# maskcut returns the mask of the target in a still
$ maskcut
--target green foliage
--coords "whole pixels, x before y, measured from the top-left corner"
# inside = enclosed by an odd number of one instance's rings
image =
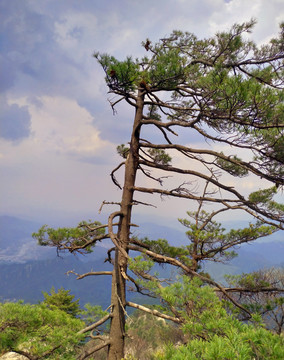
[[[164,151],[165,150],[152,148],[148,150],[148,154],[151,158],[156,164],[167,165],[171,162],[172,158]]]
[[[188,255],[192,257],[194,256],[199,258],[199,261],[208,260],[219,261],[227,261],[236,256],[236,253],[230,249],[239,244],[252,241],[262,237],[268,236],[277,230],[275,227],[263,225],[261,222],[256,222],[255,224],[251,224],[247,227],[242,229],[233,229],[226,232],[224,228],[217,222],[212,219],[212,213],[209,213],[203,210],[196,212],[187,211],[187,215],[194,220],[183,219],[179,219],[180,223],[189,229],[186,234],[191,244],[186,247],[188,250]]]
[[[166,297],[171,304],[175,306],[180,305],[182,301],[181,298],[186,299],[188,303],[187,310],[185,312],[186,307],[181,308],[181,313],[184,320],[183,328],[188,340],[187,345],[183,345],[178,347],[168,346],[164,352],[158,352],[154,358],[159,360],[204,359],[251,359],[255,358],[260,359],[279,359],[284,357],[284,338],[274,334],[266,330],[260,325],[249,325],[242,323],[226,312],[221,301],[217,297],[212,289],[207,286],[201,286],[201,283],[196,280],[190,282],[187,278],[183,278],[183,282],[174,284],[170,287],[166,287],[163,297]],[[259,320],[258,317],[253,320]]]
[[[227,281],[231,285],[248,289],[253,290],[255,290],[260,289],[264,287],[268,287],[271,285],[268,280],[264,278],[259,271],[256,271],[248,274],[232,275],[226,275],[225,277]]]
[[[140,239],[140,241],[144,244],[153,252],[160,255],[164,255],[181,261],[185,264],[189,266],[193,265],[192,264],[192,260],[190,256],[191,255],[189,250],[188,247],[182,246],[181,247],[171,246],[166,239],[149,240],[148,238]],[[144,256],[142,260],[146,261],[147,257]],[[151,264],[154,265],[154,263],[152,260]],[[135,258],[138,259],[140,258]]]
[[[240,243],[252,241],[257,239],[263,237],[270,235],[276,231],[278,230],[273,226],[262,225],[261,222],[257,222],[254,224],[250,224],[249,227],[241,229],[237,229],[237,230],[233,229],[229,231],[226,237],[231,241],[236,241],[234,242]]]
[[[227,329],[224,336],[214,335],[210,340],[206,341],[201,339],[197,339],[190,341],[187,345],[178,347],[170,346],[167,348],[164,354],[158,354],[154,359],[161,360],[182,360],[186,359],[191,360],[213,360],[236,359],[248,360],[252,359],[267,360],[265,359],[277,360],[282,359],[284,355],[284,343],[283,338],[264,329],[260,328],[256,329],[243,324],[240,330],[235,328]]]
[[[261,190],[254,192],[249,195],[249,201],[253,202],[254,203],[266,204],[267,202],[272,200],[273,194],[274,196],[277,192],[277,190],[275,186],[272,187],[267,189]]]
[[[248,292],[240,292],[239,298],[237,300],[244,307],[250,311],[262,317],[262,320],[267,328],[273,330],[280,335],[283,331],[284,323],[283,321],[284,317],[284,299],[283,295],[284,279],[284,268],[271,268],[257,271],[248,274],[234,275],[227,275],[226,279],[229,285],[238,288],[244,288],[248,290]],[[257,291],[262,289],[274,289],[274,291]]]
[[[33,305],[18,303],[0,303],[0,325],[1,329],[0,338],[0,352],[23,350],[35,357],[45,359],[64,359],[68,360],[75,359],[76,348],[79,344],[82,337],[76,333],[85,325],[82,321],[71,316],[65,312],[55,308],[51,310],[45,304]]]
[[[247,169],[243,167],[238,165],[238,161],[239,163],[241,160],[241,159],[234,155],[235,156],[230,156],[230,160],[232,160],[232,162],[225,160],[222,158],[221,157],[216,159],[216,163],[224,170],[230,174],[234,176],[240,177],[244,177],[248,175],[248,171]],[[221,152],[220,154],[223,155],[225,155]]]
[[[154,105],[150,105],[152,106],[148,106],[148,112],[146,116],[147,118],[160,121],[161,120],[161,116],[158,111],[158,106]]]
[[[157,87],[160,89],[166,89],[176,87],[180,83],[184,81],[186,75],[185,64],[185,59],[182,55],[180,49],[173,47],[165,48],[163,46],[155,48],[156,54],[155,61],[149,63],[148,73],[149,81],[152,87]]]
[[[228,318],[228,316],[221,302],[217,297],[214,291],[208,286],[204,286],[200,280],[196,278],[191,279],[187,276],[183,276],[172,284],[159,289],[161,298],[168,304],[169,308],[173,308],[178,311],[179,317],[183,323],[182,327],[185,333],[191,338],[200,337],[206,339],[215,334],[223,334],[223,324],[226,319],[230,319],[232,325],[237,321],[231,317]],[[237,326],[238,322],[234,325]]]
[[[178,85],[185,83],[196,88],[209,89],[210,85],[216,83],[216,77],[223,73],[208,72],[204,67],[204,63],[210,63],[217,53],[221,54],[215,60],[215,69],[221,69],[230,64],[237,61],[254,48],[254,44],[244,40],[240,33],[250,31],[254,24],[254,21],[239,25],[234,25],[230,32],[217,34],[215,38],[211,38],[206,40],[198,40],[195,35],[187,32],[175,31],[167,38],[162,40],[158,43],[151,47],[152,58],[144,57],[140,61],[127,57],[125,61],[120,61],[109,55],[96,53],[94,55],[106,73],[106,84],[114,91],[120,91],[127,93],[135,91],[142,81],[149,89],[160,90],[175,90]],[[227,94],[234,94],[234,91],[238,89],[233,82],[230,89],[230,83],[222,87],[216,96],[220,99],[224,98],[223,94],[224,88]],[[239,76],[239,83],[243,79]],[[237,94],[241,93],[242,87]],[[229,69],[225,73],[229,74]]]
[[[186,212],[194,221],[187,219],[179,219],[180,223],[189,229],[186,233],[189,240],[189,245],[179,247],[171,246],[166,239],[150,240],[148,238],[140,239],[141,250],[146,249],[152,252],[147,255],[146,251],[141,255],[129,261],[129,269],[135,273],[138,277],[137,282],[145,292],[161,299],[167,305],[162,311],[168,311],[168,308],[172,307],[180,311],[187,306],[184,296],[189,299],[191,295],[185,295],[190,288],[186,284],[185,280],[181,281],[167,279],[169,285],[173,281],[177,283],[167,287],[161,287],[163,280],[159,281],[159,274],[153,274],[154,259],[161,264],[165,263],[174,264],[178,270],[176,270],[168,276],[174,275],[179,271],[182,273],[190,273],[185,268],[198,272],[207,278],[211,278],[209,274],[204,274],[201,270],[203,261],[228,261],[237,255],[233,249],[237,245],[255,240],[261,237],[267,236],[277,230],[275,227],[263,225],[260,221],[247,227],[242,229],[232,229],[226,232],[222,225],[212,220],[214,213],[208,213],[200,207],[198,212]],[[173,299],[180,299],[181,303],[173,303],[171,296],[173,290]],[[249,290],[252,286],[248,283],[243,286]],[[258,288],[263,287],[265,283],[258,283]],[[153,260],[151,253],[161,256],[157,259],[153,254]],[[179,265],[174,261],[179,260]]]
[[[52,287],[52,288],[49,295],[47,292],[43,292],[44,298],[43,304],[47,306],[51,309],[57,309],[61,310],[74,317],[78,316],[80,312],[79,299],[74,301],[75,296],[74,295],[70,295],[70,290],[66,290],[62,287],[56,292],[54,287]]]
[[[126,159],[129,151],[129,147],[126,147],[125,144],[120,144],[122,145],[117,146],[116,151],[117,149],[117,153],[125,159]]]
[[[245,163],[235,155],[225,155],[221,152],[211,163],[234,176],[243,177],[258,170],[278,186],[283,184],[283,144],[284,98],[281,81],[283,72],[281,65],[283,50],[283,24],[280,26],[281,30],[279,38],[272,39],[269,45],[259,47],[247,38],[245,33],[250,33],[257,22],[253,19],[241,24],[234,24],[227,32],[221,32],[210,38],[199,40],[193,33],[174,31],[167,37],[154,44],[148,39],[142,44],[149,53],[140,60],[127,57],[125,61],[120,61],[109,55],[96,53],[94,55],[106,73],[106,80],[111,92],[122,96],[119,101],[124,97],[134,106],[138,88],[143,89],[147,99],[148,114],[143,119],[152,120],[155,126],[158,119],[163,124],[162,115],[182,126],[195,120],[198,125],[195,129],[207,139],[246,149],[251,148],[256,161]],[[159,149],[159,152],[148,154],[159,164],[169,164],[170,158]],[[158,93],[163,94],[165,89],[171,100],[164,102],[160,99]],[[175,134],[170,127],[159,127],[165,137],[169,131]],[[271,204],[274,210],[283,211],[283,207],[275,203]],[[124,149],[119,149],[120,155],[125,156]]]
[[[94,56],[102,66],[106,74],[105,80],[109,87],[115,89],[119,89],[125,92],[134,91],[137,87],[137,82],[139,78],[141,78],[139,70],[139,65],[137,61],[133,61],[131,57],[127,57],[125,61],[119,61],[112,56],[105,54],[94,53]]]
[[[95,244],[95,242],[100,240],[104,238],[105,230],[101,223],[96,221],[95,222],[89,221],[90,222],[82,221],[77,227],[73,228],[61,228],[55,229],[51,228],[46,225],[42,226],[37,233],[32,234],[33,238],[37,239],[39,245],[44,246],[53,246],[58,248],[56,249],[63,251],[67,250],[71,252],[78,251],[88,253],[92,252],[92,248]]]
[[[272,187],[267,189],[259,190],[250,194],[249,197],[249,201],[255,204],[262,206],[266,208],[271,212],[275,212],[283,216],[284,214],[284,204],[280,204],[276,202],[272,199],[275,194],[277,193],[277,189],[275,185]]]
[[[129,266],[130,270],[137,272],[149,272],[152,268],[155,262],[142,255],[140,255],[132,259],[131,257],[129,260]]]
[[[179,258],[183,256],[188,255],[188,252],[186,248],[182,247],[171,246],[166,239],[150,240],[147,238],[143,238],[145,239],[141,239],[142,243],[149,246],[150,250],[156,253],[161,255],[165,255],[169,256],[173,258]]]
[[[84,305],[84,309],[80,311],[80,318],[88,325],[94,323],[108,314],[108,312],[103,310],[102,311],[102,307],[98,305],[93,305],[89,303],[88,303]]]
[[[259,142],[266,145],[271,157],[277,160],[282,163],[284,162],[284,141],[283,134],[280,129],[276,127],[277,128],[266,130],[261,130],[259,133]],[[283,123],[284,111],[284,95],[282,94],[280,95],[282,103],[273,111],[277,111],[278,121],[279,123]],[[273,170],[279,171],[279,175],[283,175],[283,168],[279,166]],[[260,156],[255,158],[255,160],[261,161],[262,157]],[[273,168],[271,166],[271,171]]]

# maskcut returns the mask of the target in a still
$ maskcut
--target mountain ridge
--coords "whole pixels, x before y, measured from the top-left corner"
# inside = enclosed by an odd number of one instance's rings
[[[42,291],[49,291],[53,285],[56,289],[63,287],[70,290],[75,297],[80,299],[80,305],[90,302],[107,308],[110,296],[110,276],[93,276],[80,280],[76,280],[76,276],[71,273],[68,277],[67,272],[71,270],[80,274],[93,271],[111,270],[111,265],[105,262],[107,248],[97,244],[92,253],[84,256],[63,255],[62,259],[56,255],[55,249],[38,246],[35,240],[31,238],[31,233],[38,230],[39,223],[10,217],[1,217],[0,218],[1,249],[0,254],[0,301],[16,301],[21,299],[27,302],[35,303],[43,300]],[[207,262],[204,267],[217,281],[223,281],[223,275],[227,273],[234,274],[252,271],[273,266],[284,266],[284,240],[279,238],[277,242],[275,235],[271,241],[257,242],[242,245],[238,250],[239,256],[226,265]],[[178,246],[186,244],[186,233],[170,227],[147,222],[142,223],[134,235],[156,239],[161,238],[168,238],[170,243]],[[128,296],[134,296],[131,292]]]

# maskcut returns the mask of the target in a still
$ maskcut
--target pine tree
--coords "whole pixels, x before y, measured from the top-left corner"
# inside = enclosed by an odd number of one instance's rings
[[[117,149],[124,159],[111,173],[114,184],[122,190],[121,201],[117,204],[120,208],[111,214],[106,225],[82,223],[78,229],[84,233],[66,237],[47,228],[43,228],[37,237],[42,244],[56,246],[58,250],[86,251],[104,238],[111,238],[114,247],[108,251],[108,259],[113,265],[113,271],[104,273],[112,276],[112,292],[109,317],[111,321],[109,340],[103,339],[99,348],[108,347],[108,360],[124,358],[125,321],[126,306],[131,304],[126,300],[126,281],[137,283],[127,272],[130,259],[129,250],[140,250],[154,261],[161,263],[172,262],[167,254],[157,252],[131,237],[133,205],[149,205],[151,195],[191,200],[199,204],[213,204],[215,210],[203,220],[209,227],[213,216],[229,211],[233,214],[237,211],[245,212],[252,220],[252,228],[229,235],[220,234],[219,228],[211,229],[225,238],[219,242],[219,249],[225,250],[226,241],[238,241],[237,239],[254,239],[263,232],[283,230],[284,206],[276,202],[275,197],[284,186],[283,147],[284,143],[283,92],[284,25],[282,23],[279,37],[271,39],[270,43],[259,47],[242,35],[251,31],[255,21],[233,26],[229,31],[217,33],[214,37],[201,40],[191,33],[177,31],[153,45],[148,38],[143,44],[148,56],[135,60],[128,56],[123,62],[107,54],[94,53],[95,57],[104,70],[106,83],[110,93],[117,96],[110,103],[114,111],[117,104],[124,100],[135,112],[128,146],[122,145]],[[236,185],[232,186],[232,180],[250,175],[253,181],[262,179],[263,187],[248,194],[234,181]],[[154,182],[152,187],[138,186],[136,179],[138,172]],[[124,167],[124,179],[121,185],[114,174]],[[208,242],[205,247],[207,256],[215,255]],[[145,140],[141,132],[150,128],[152,135]],[[192,140],[198,137],[203,140],[203,146],[198,147]],[[193,238],[202,229],[197,227],[191,229]],[[190,270],[191,275],[197,276],[198,272],[187,266],[186,271]],[[175,185],[168,181],[169,176],[176,176]],[[181,140],[176,142],[177,134],[182,134]]]

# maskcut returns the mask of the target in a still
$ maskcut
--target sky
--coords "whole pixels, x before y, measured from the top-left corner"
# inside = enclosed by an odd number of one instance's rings
[[[0,171],[1,175],[0,198],[0,215],[10,215],[45,223],[77,221],[84,219],[98,219],[115,210],[112,206],[105,206],[101,215],[97,213],[103,201],[119,201],[120,193],[111,180],[109,174],[120,161],[116,151],[116,146],[129,140],[134,110],[122,105],[115,117],[110,107],[103,72],[92,55],[96,51],[109,53],[122,60],[129,54],[135,58],[146,54],[141,42],[148,38],[155,42],[168,35],[175,29],[191,32],[202,38],[214,35],[218,31],[229,29],[233,23],[240,23],[254,18],[258,21],[251,38],[260,45],[278,34],[280,22],[284,20],[284,0],[139,0],[0,0]],[[170,206],[165,202],[159,202],[156,214],[162,218],[183,217],[186,207],[177,205]],[[154,209],[136,208],[143,217],[151,219]]]

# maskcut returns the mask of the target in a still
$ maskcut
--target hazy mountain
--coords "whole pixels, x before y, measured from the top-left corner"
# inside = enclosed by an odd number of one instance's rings
[[[58,258],[54,249],[38,246],[30,234],[37,230],[42,224],[6,216],[0,216],[0,301],[21,299],[34,303],[43,300],[42,291],[49,291],[53,285],[57,290],[62,286],[66,289],[70,289],[72,294],[79,298],[82,305],[88,302],[105,306],[109,304],[110,288],[110,277],[103,276],[89,277],[77,281],[74,275],[66,275],[66,271],[73,270],[80,274],[92,271],[109,269],[109,264],[103,262],[106,257],[106,249],[101,246],[97,246],[92,254],[84,256],[86,257],[66,255],[62,258]],[[274,266],[284,265],[284,239],[281,233],[271,236],[271,241],[258,241],[251,245],[246,244],[238,249],[239,256],[226,265],[215,263],[207,263],[205,268],[217,281],[222,281],[224,274],[233,274],[252,271],[262,268]],[[162,226],[148,222],[142,223],[139,228],[134,228],[133,235],[140,237],[146,236],[153,239],[162,238],[168,239],[171,244],[179,245],[186,244],[185,228],[181,227],[181,231],[167,226]],[[168,269],[158,269],[159,273]]]
[[[32,233],[38,231],[44,222],[40,223],[21,219],[9,216],[0,216],[0,264],[4,262],[25,262],[31,260],[39,260],[43,259],[54,258],[56,253],[54,249],[38,246],[36,240],[32,238]],[[160,225],[149,222],[145,222],[141,219],[139,228],[132,228],[132,235],[140,237],[147,237],[151,239],[165,238],[173,245],[180,246],[187,243],[187,238],[185,233],[187,229],[180,224],[180,231],[176,228],[168,226],[168,224]],[[250,252],[252,251],[258,254],[263,254],[268,260],[272,258],[272,263],[280,262],[284,256],[283,247],[275,252],[273,247],[264,244],[268,243],[284,241],[284,235],[279,232],[274,234],[267,238],[256,241],[253,245],[243,245],[241,249]],[[241,224],[235,222],[231,222],[223,225],[228,228],[237,227]],[[97,249],[96,253],[91,256],[92,259],[97,257],[99,249]],[[245,222],[240,225],[245,227]],[[104,242],[98,245],[104,246]],[[105,245],[110,245],[108,241]]]
[[[0,265],[0,301],[12,301],[21,299],[27,302],[36,303],[43,300],[42,290],[49,292],[53,285],[56,289],[63,287],[70,290],[72,294],[79,298],[82,305],[88,302],[104,306],[109,302],[111,276],[92,276],[77,281],[75,274],[66,274],[70,269],[79,274],[83,274],[91,271],[102,270],[107,270],[111,269],[109,264],[104,263],[103,259],[91,262],[85,263],[73,256],[69,256],[65,258],[57,258],[45,260],[33,261],[29,261],[25,263],[4,264]]]
[[[247,244],[243,245],[240,249],[237,250],[238,256],[232,260],[228,264],[224,264],[209,262],[205,265],[205,269],[216,281],[224,282],[224,274],[237,274],[246,273],[262,269],[273,267],[277,267],[284,266],[284,240],[282,239],[278,241],[266,242],[261,243]]]
[[[138,228],[132,229],[133,235],[141,238],[146,237],[154,240],[159,239],[167,239],[169,243],[176,246],[180,246],[186,244],[187,238],[185,233],[186,229],[181,226],[181,230],[180,231],[175,228],[165,225],[158,225],[153,223],[147,222],[141,222]]]
[[[38,246],[36,240],[32,238],[32,233],[37,231],[41,225],[36,222],[21,219],[9,216],[0,216],[0,263],[7,262],[25,262],[31,260],[35,260],[46,259],[54,256],[55,252],[54,249],[45,248]]]

